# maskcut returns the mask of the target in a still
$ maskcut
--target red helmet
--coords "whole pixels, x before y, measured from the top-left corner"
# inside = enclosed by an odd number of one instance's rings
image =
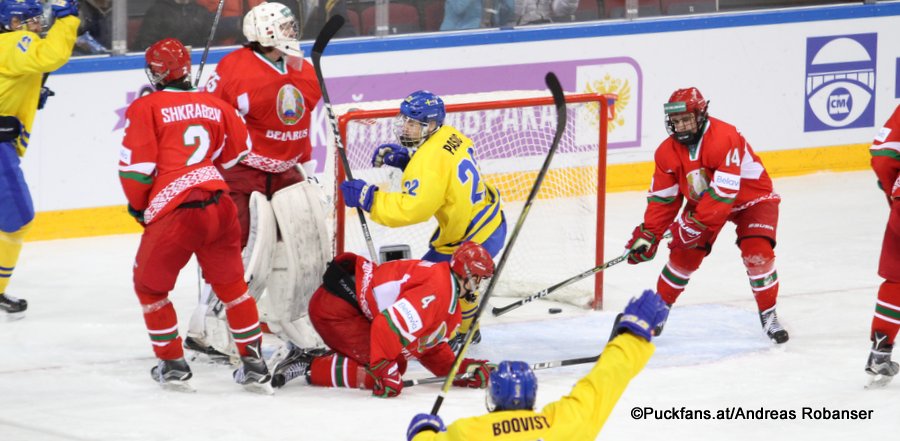
[[[469,241],[462,244],[456,249],[452,255],[450,262],[451,270],[464,280],[474,276],[481,278],[489,278],[493,276],[494,270],[494,263],[492,258],[488,252],[480,245],[474,242]]]
[[[670,97],[668,101],[664,106],[664,110],[666,117],[667,130],[669,134],[675,136],[678,141],[687,144],[695,144],[699,139],[702,133],[707,120],[707,111],[708,103],[697,88],[692,87],[676,90]],[[670,118],[674,114],[691,113],[694,115],[697,129],[691,132],[676,132],[674,125]]]
[[[145,53],[146,67],[146,71],[148,78],[153,86],[160,90],[168,84],[189,76],[191,69],[191,64],[190,53],[180,41],[174,38],[166,38],[155,43],[148,48]]]

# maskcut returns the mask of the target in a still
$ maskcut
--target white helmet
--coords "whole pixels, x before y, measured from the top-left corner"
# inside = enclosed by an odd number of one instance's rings
[[[243,19],[243,33],[249,42],[257,42],[264,47],[273,47],[287,55],[292,56],[303,57],[303,53],[300,47],[299,39],[300,33],[298,23],[289,8],[283,4],[263,2],[250,10]]]

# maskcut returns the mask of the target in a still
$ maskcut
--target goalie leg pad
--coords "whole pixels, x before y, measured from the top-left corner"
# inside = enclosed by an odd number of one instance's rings
[[[249,287],[250,294],[255,299],[259,299],[265,289],[272,266],[277,236],[277,228],[275,216],[271,204],[262,193],[254,192],[250,195],[249,211],[250,219],[247,244],[242,253],[242,258],[245,270],[244,275]]]

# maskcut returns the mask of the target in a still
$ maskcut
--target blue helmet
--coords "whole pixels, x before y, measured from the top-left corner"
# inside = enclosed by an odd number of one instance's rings
[[[490,375],[490,382],[488,390],[488,406],[490,411],[515,410],[524,410],[533,409],[536,397],[537,387],[537,379],[530,367],[527,363],[520,361],[502,361]]]
[[[6,30],[11,30],[11,19],[15,17],[24,22],[35,17],[43,15],[43,6],[39,0],[0,0],[0,23]]]
[[[441,98],[434,94],[426,90],[419,90],[412,93],[404,99],[400,106],[400,113],[412,119],[425,124],[435,121],[438,127],[442,125],[445,117],[445,111],[444,104]]]

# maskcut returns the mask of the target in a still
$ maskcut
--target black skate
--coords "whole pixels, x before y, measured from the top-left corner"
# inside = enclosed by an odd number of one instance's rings
[[[258,342],[247,347],[251,355],[243,357],[241,357],[241,365],[234,371],[233,376],[234,380],[239,384],[243,385],[246,390],[257,393],[266,394],[272,394],[273,390],[269,383],[272,377],[261,355],[260,343]]]
[[[15,320],[24,318],[24,313],[27,309],[27,300],[17,298],[6,294],[0,294],[0,311],[5,312],[9,320]]]
[[[188,381],[192,376],[191,369],[183,357],[175,360],[159,360],[157,365],[151,369],[151,377],[165,389],[183,392],[195,392],[196,390],[192,387]]]
[[[789,333],[780,325],[774,305],[773,307],[759,313],[761,324],[766,335],[777,344],[783,344],[789,340]]]
[[[227,354],[221,352],[199,339],[190,336],[186,336],[183,343],[183,348],[194,352],[190,358],[191,361],[202,360],[212,364],[231,364],[231,357]]]
[[[873,346],[870,353],[865,370],[869,377],[866,387],[868,389],[880,388],[886,386],[900,370],[900,366],[897,362],[891,361],[892,344],[887,344],[887,336],[879,332],[875,332],[873,340]]]
[[[293,346],[287,356],[276,365],[273,372],[272,382],[272,386],[276,388],[281,388],[287,383],[298,377],[305,377],[308,384],[309,380],[308,376],[311,363],[313,359],[326,353],[325,349],[318,349],[306,350]]]

